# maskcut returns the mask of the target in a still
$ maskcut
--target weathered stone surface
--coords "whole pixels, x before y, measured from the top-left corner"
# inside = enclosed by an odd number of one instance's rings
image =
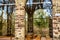
[[[25,7],[24,9],[26,0],[15,0],[16,7],[16,11],[15,24],[15,40],[24,40],[25,38],[25,22],[24,24],[25,18],[24,19],[25,16]]]

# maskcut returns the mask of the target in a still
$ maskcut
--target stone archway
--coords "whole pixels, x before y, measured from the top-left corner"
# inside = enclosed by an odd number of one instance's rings
[[[25,27],[24,26],[25,26],[24,21],[25,19],[24,18],[25,17],[25,10],[24,8],[26,3],[26,0],[15,0],[16,3],[15,4],[16,4],[16,19],[15,19],[16,21],[15,21],[16,24],[15,24],[15,34],[16,35],[15,38],[21,40],[23,38],[23,40],[24,40],[24,33],[25,31],[24,30],[25,30]],[[23,19],[23,22],[22,22]],[[22,24],[20,25],[20,24]],[[22,31],[24,31],[22,32]],[[22,35],[21,34],[22,33]],[[20,31],[19,30],[20,30]],[[21,37],[22,36],[22,37]]]

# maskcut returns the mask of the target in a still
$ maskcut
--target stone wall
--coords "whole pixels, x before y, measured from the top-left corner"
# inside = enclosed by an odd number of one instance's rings
[[[54,37],[59,38],[57,40],[59,39],[60,31],[60,16],[57,16],[53,17],[53,38],[56,38]]]

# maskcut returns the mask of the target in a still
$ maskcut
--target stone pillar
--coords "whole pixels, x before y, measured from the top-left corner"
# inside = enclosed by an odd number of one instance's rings
[[[15,40],[25,40],[25,7],[24,9],[26,0],[15,0],[16,9],[15,14],[16,12],[15,19]]]
[[[53,13],[52,11],[53,15],[53,40],[56,40],[54,39],[58,40],[60,35],[59,36],[60,32],[60,21],[59,23],[60,17],[60,2],[59,4],[60,0],[52,0],[53,6]]]

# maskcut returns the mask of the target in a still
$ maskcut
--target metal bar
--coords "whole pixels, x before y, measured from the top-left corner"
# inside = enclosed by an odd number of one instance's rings
[[[32,3],[25,3],[28,4],[36,4],[47,3],[52,3],[50,2],[34,2]],[[1,5],[16,5],[14,4],[0,4]],[[19,3],[22,4],[24,3]]]
[[[52,3],[50,2],[34,2],[32,3],[26,3],[29,4],[36,4],[47,3]]]
[[[0,6],[5,5],[16,5],[14,4],[0,4]]]

